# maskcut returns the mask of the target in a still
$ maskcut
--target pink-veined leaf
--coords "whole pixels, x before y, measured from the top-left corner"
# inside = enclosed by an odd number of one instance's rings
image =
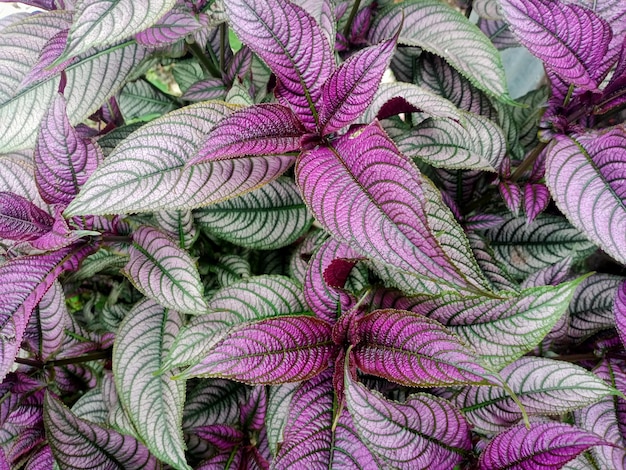
[[[159,231],[150,227],[142,226],[133,233],[133,243],[130,249],[130,259],[123,272],[136,287],[144,294],[166,307],[186,313],[200,313],[207,310],[207,306],[203,296],[203,286],[195,263],[186,251],[177,246],[171,239]]]
[[[471,444],[469,427],[462,414],[447,401],[427,394],[410,395],[406,402],[400,403],[386,399],[378,392],[369,390],[363,385],[352,380],[346,367],[345,378],[346,405],[352,417],[355,428],[362,441],[383,465],[393,468],[418,470],[447,470],[454,467],[471,448]]]
[[[357,321],[358,341],[352,352],[356,366],[365,373],[375,375],[406,386],[421,387],[466,384],[476,384],[499,383],[480,363],[478,356],[457,337],[438,322],[422,315],[396,309],[383,309],[374,311]]]
[[[552,0],[502,0],[501,5],[504,16],[521,43],[544,62],[545,66],[569,84],[573,84],[582,89],[596,90],[606,71],[606,67],[601,67],[612,36],[610,25],[591,10],[574,5]]]
[[[278,104],[261,104],[237,111],[221,120],[208,135],[205,142],[196,155],[189,161],[189,165],[205,162],[248,155],[258,155],[279,154],[296,150],[300,148],[300,138],[304,133],[304,129],[298,118],[288,107]]]
[[[322,85],[322,107],[320,113],[320,133],[323,135],[331,133],[344,127],[352,122],[362,114],[369,105],[377,91],[378,86],[389,63],[394,50],[397,37],[397,33],[393,38],[376,45],[364,49],[353,55],[339,66]]]
[[[479,464],[481,469],[488,470],[535,470],[539,468],[558,468],[592,446],[608,444],[603,438],[579,428],[567,424],[553,422],[555,423],[533,423],[529,429],[523,424],[511,428],[495,436],[480,455]]]
[[[49,110],[43,117],[34,153],[36,182],[42,197],[47,203],[68,205],[78,193],[80,188],[103,159],[102,152],[97,144],[89,140],[82,139],[71,125],[67,116],[65,98],[59,94],[54,100]]]
[[[337,239],[363,255],[376,260],[390,267],[403,270],[418,278],[433,292],[445,289],[444,285],[465,288],[476,287],[477,281],[464,276],[448,257],[427,225],[419,170],[408,158],[399,153],[377,122],[335,141],[333,149],[322,147],[304,153],[296,165],[296,178],[306,203],[319,222]]]
[[[185,382],[172,380],[173,372],[167,372],[158,375],[154,374],[160,370],[166,354],[183,324],[183,315],[175,311],[169,311],[148,298],[136,304],[126,317],[118,329],[112,354],[113,372],[120,400],[123,406],[142,440],[154,455],[177,469],[190,469],[186,462],[184,453],[185,447],[182,432],[183,405],[185,400]]]
[[[326,322],[311,316],[290,316],[267,319],[231,328],[225,337],[212,348],[200,363],[185,370],[181,375],[186,378],[195,376],[228,378],[251,384],[267,384],[300,381],[314,376],[327,368],[335,350],[331,337],[331,326]]]
[[[333,404],[335,396],[332,380],[332,370],[328,370],[298,386],[291,400],[282,443],[274,464],[276,468],[287,469],[308,468],[339,468],[360,469],[379,468],[379,463],[358,436],[350,415],[344,406],[338,419],[335,415],[336,411]],[[336,418],[336,427],[332,427]]]
[[[82,470],[95,467],[106,468],[121,468],[132,470],[156,469],[160,467],[156,460],[142,444],[132,437],[123,435],[112,429],[105,428],[90,422],[78,418],[61,402],[47,393],[44,400],[44,420],[46,431],[46,435],[56,461],[62,468],[70,470]]]
[[[370,30],[369,39],[374,42],[393,36],[403,19],[405,26],[398,39],[398,43],[418,47],[442,57],[471,82],[475,86],[490,95],[502,101],[510,101],[507,90],[503,66],[498,52],[485,35],[461,13],[449,6],[436,0],[413,0],[396,4],[390,4],[378,12]],[[441,36],[445,31],[446,41],[441,41]],[[417,24],[421,25],[418,27],[410,27]]]
[[[239,38],[268,65],[277,78],[276,94],[280,101],[288,103],[308,131],[315,131],[318,123],[318,112],[321,93],[321,86],[335,68],[334,58],[326,37],[315,20],[302,8],[285,0],[231,0],[225,3],[225,9],[230,21],[230,25]]]
[[[595,375],[579,366],[561,361],[537,357],[523,357],[501,370],[500,376],[517,396],[529,415],[557,415],[587,406],[611,395],[616,395],[617,391]],[[483,387],[465,387],[453,400],[476,429],[488,432],[502,431],[521,420],[522,414],[519,407],[505,390],[500,387],[481,386]]]
[[[65,211],[65,216],[93,214],[101,215],[145,211],[194,208],[225,200],[252,190],[274,179],[287,170],[296,158],[285,156],[275,156],[235,159],[188,166],[188,160],[195,155],[214,125],[236,108],[220,103],[197,103],[172,112],[143,126],[120,144],[88,180],[77,197]]]
[[[563,135],[556,136],[556,144],[549,149],[546,164],[546,182],[557,205],[575,227],[583,231],[588,238],[598,245],[608,254],[621,263],[626,263],[626,179],[625,175],[626,161],[626,130],[622,125],[608,130],[591,132],[574,138]]]
[[[607,396],[585,408],[575,411],[574,418],[577,425],[586,430],[600,436],[613,445],[613,447],[604,446],[592,449],[591,453],[600,468],[622,468],[626,463],[626,400],[620,396]],[[609,385],[616,388],[622,393],[626,392],[626,371],[623,363],[619,360],[604,358],[593,371],[596,376],[601,378]]]
[[[6,239],[20,241],[27,241],[34,240],[43,236],[51,230],[55,220],[48,213],[36,206],[26,198],[10,192],[0,192],[0,237]]]

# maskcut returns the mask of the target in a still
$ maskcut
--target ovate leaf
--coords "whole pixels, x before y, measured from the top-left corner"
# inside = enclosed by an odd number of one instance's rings
[[[251,384],[273,384],[305,380],[316,375],[327,368],[335,348],[331,338],[331,327],[328,323],[310,316],[288,316],[268,319],[232,328],[223,340],[216,344],[199,364],[184,371],[184,377],[200,376],[229,378]]]
[[[411,395],[405,403],[399,403],[386,399],[378,392],[369,390],[361,384],[352,380],[346,372],[345,377],[346,404],[360,438],[374,455],[386,466],[393,468],[426,470],[432,467],[435,462],[440,468],[453,468],[471,448],[469,426],[460,412],[445,400],[426,394]]]
[[[132,437],[123,435],[115,431],[78,418],[58,400],[47,393],[44,400],[44,422],[46,430],[46,435],[56,461],[65,469],[72,470],[82,470],[95,467],[117,469],[137,470],[158,468],[158,462],[141,443]]]
[[[185,382],[172,380],[173,373],[155,374],[160,369],[166,354],[184,320],[182,314],[167,309],[146,298],[135,305],[118,329],[112,356],[114,377],[121,402],[142,439],[154,455],[177,469],[189,469],[184,456],[185,446],[181,429],[185,396]]]
[[[123,272],[143,294],[155,300],[163,306],[187,313],[197,313],[205,311],[207,307],[202,295],[203,288],[195,263],[186,251],[180,248],[170,239],[159,231],[149,227],[143,226],[133,233],[133,243],[130,249],[130,259]]]
[[[67,45],[63,57],[69,57],[78,55],[95,46],[104,46],[119,40],[125,39],[153,24],[176,4],[176,0],[150,0],[139,2],[135,2],[131,0],[85,0],[77,3],[77,9],[74,16],[73,25],[69,33]]]
[[[471,82],[475,86],[498,99],[505,101],[509,100],[503,66],[498,52],[485,35],[457,10],[436,0],[412,0],[398,4],[391,4],[377,13],[369,35],[371,41],[375,42],[393,36],[403,17],[405,27],[401,33],[398,42],[405,45],[416,46],[442,57]],[[445,32],[446,40],[442,42],[441,35]],[[421,25],[418,27],[409,27],[417,24]]]
[[[246,158],[201,164],[188,167],[187,162],[195,154],[209,132],[218,121],[233,109],[222,103],[200,103],[170,113],[143,126],[121,143],[90,178],[76,199],[66,210],[65,214],[105,214],[172,209],[188,209],[202,206],[228,199],[249,191],[277,177],[291,165],[295,157],[282,156]]]
[[[303,153],[296,167],[296,178],[306,202],[318,221],[337,239],[349,245],[356,251],[393,268],[404,270],[418,278],[432,291],[441,290],[445,284],[452,286],[467,287],[477,285],[475,280],[465,278],[447,257],[424,221],[426,219],[419,173],[415,165],[398,151],[377,122],[335,141],[333,149],[322,147]]]
[[[34,346],[35,352],[44,360],[46,360],[56,353],[61,347],[63,343],[66,328],[69,322],[68,313],[62,286],[59,282],[55,281],[41,299],[34,311],[31,317],[25,333],[25,339]]]
[[[326,37],[315,20],[302,8],[286,0],[256,0],[250,1],[232,0],[225,3],[225,8],[232,28],[239,38],[268,65],[278,80],[276,91],[279,100],[289,104],[309,131],[314,131],[318,120],[319,101],[321,96],[321,85],[328,77],[334,68],[334,58]]]
[[[560,361],[536,357],[523,357],[503,369],[499,374],[517,396],[529,415],[556,415],[583,407],[596,402],[606,396],[616,393],[614,389],[596,376],[579,366]],[[467,418],[478,429],[490,432],[502,431],[522,418],[520,408],[503,388],[495,387],[466,387],[455,399],[455,404],[461,408]]]
[[[195,220],[202,229],[209,233],[235,244],[246,247],[266,250],[279,248],[290,244],[302,235],[309,227],[312,220],[299,194],[298,189],[291,179],[285,178],[279,178],[250,193],[194,211]]]
[[[188,210],[185,211],[175,210],[173,211],[160,211],[154,214],[154,216],[161,229],[177,242],[178,246],[182,248],[189,249],[198,236],[198,232],[195,225],[192,212]]]
[[[10,240],[24,241],[33,240],[43,236],[51,231],[53,226],[54,220],[48,213],[36,206],[27,199],[19,195],[7,192],[0,192],[0,237]]]
[[[626,163],[626,128],[619,126],[607,131],[593,132],[574,138],[563,135],[557,136],[556,144],[549,149],[546,162],[546,182],[557,205],[575,227],[583,231],[585,235],[620,263],[626,263],[626,180],[623,175]]]
[[[597,88],[605,70],[600,67],[605,57],[612,35],[610,25],[590,10],[575,5],[546,0],[502,0],[501,4],[503,15],[522,44],[543,61],[544,65],[567,83],[583,89],[593,90]]]
[[[481,454],[479,464],[481,469],[490,470],[510,469],[518,470],[534,468],[558,468],[592,446],[606,444],[606,441],[599,436],[567,424],[554,422],[531,424],[530,430],[524,424],[513,427],[506,431],[497,435],[487,446]]]
[[[78,193],[80,188],[104,158],[98,144],[86,139],[81,138],[68,120],[66,99],[59,93],[54,99],[50,108],[43,117],[34,153],[36,182],[42,197],[47,203],[68,205]]]

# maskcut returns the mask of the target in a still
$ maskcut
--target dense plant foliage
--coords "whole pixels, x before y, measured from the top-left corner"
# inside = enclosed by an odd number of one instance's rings
[[[626,10],[621,0],[478,0],[451,4],[438,0],[379,1],[287,0],[41,0],[27,2],[43,11],[7,17],[0,28],[0,468],[220,469],[224,468],[593,469],[626,468],[626,126]],[[521,96],[510,96],[500,50],[522,45],[545,64],[546,80]],[[396,79],[382,83],[389,69]]]

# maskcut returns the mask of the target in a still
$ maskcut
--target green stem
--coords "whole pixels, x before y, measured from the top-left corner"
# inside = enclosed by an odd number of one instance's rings
[[[352,24],[360,6],[360,1],[362,0],[355,0],[355,3],[354,3],[349,15],[346,25],[345,25],[343,33],[346,39],[348,39],[351,31]]]
[[[208,74],[212,76],[217,78],[221,77],[221,74],[214,62],[207,57],[201,47],[194,41],[188,43],[189,50],[191,51],[194,56],[199,62],[202,69]]]
[[[15,363],[27,365],[37,368],[42,369],[49,367],[53,367],[88,362],[95,360],[106,359],[110,358],[112,349],[108,348],[109,349],[97,351],[80,356],[68,358],[46,361],[41,361],[24,358],[15,358]]]
[[[530,423],[529,418],[524,406],[517,395],[503,379],[501,384],[504,389],[509,395],[514,402],[516,403],[520,410],[522,415],[523,421],[527,429],[530,429]]]
[[[512,182],[516,182],[534,163],[538,157],[548,144],[545,142],[540,142],[518,167],[516,169],[512,175],[510,179]]]

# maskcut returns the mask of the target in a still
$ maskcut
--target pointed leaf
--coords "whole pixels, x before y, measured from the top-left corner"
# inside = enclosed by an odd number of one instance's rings
[[[102,152],[98,145],[86,139],[82,139],[71,125],[67,116],[67,106],[65,98],[59,94],[53,101],[50,108],[43,117],[34,153],[34,160],[36,165],[35,176],[41,197],[48,203],[68,205],[78,193],[80,188],[95,169],[103,160]]]
[[[331,326],[325,322],[310,316],[292,316],[286,317],[272,318],[232,328],[223,340],[213,347],[200,364],[191,367],[183,372],[184,377],[202,376],[207,377],[221,377],[253,384],[269,384],[299,381],[315,376],[327,368],[335,348],[331,338]]]
[[[338,67],[324,83],[322,87],[322,107],[320,115],[321,134],[329,134],[346,126],[358,118],[369,105],[388,66],[395,47],[396,36],[380,44],[364,49],[353,55]]]
[[[115,468],[132,470],[137,469],[158,469],[158,464],[156,460],[143,445],[133,438],[78,418],[58,400],[47,393],[44,402],[44,420],[48,441],[52,449],[55,459],[64,469],[73,470],[82,470],[96,466],[103,468]]]
[[[345,377],[347,407],[353,419],[354,425],[362,441],[377,458],[389,467],[404,469],[441,470],[453,468],[471,448],[469,426],[459,411],[446,401],[428,394],[412,394],[405,403],[399,403],[386,399],[378,392],[369,390],[361,384],[352,380],[346,372]]]
[[[175,5],[176,0],[151,0],[138,3],[131,0],[85,0],[78,3],[74,18],[73,25],[70,31],[64,57],[76,56],[95,46],[104,46],[119,40],[125,39],[140,31],[152,25]]]
[[[606,441],[599,436],[567,424],[559,423],[539,423],[531,425],[530,430],[523,424],[511,428],[495,437],[481,453],[479,464],[481,469],[490,470],[508,469],[515,470],[528,470],[540,468],[558,468],[592,446],[606,444]]]
[[[20,241],[34,240],[43,236],[51,230],[54,222],[54,219],[44,211],[25,198],[16,194],[5,192],[0,192],[0,237],[4,239]]]
[[[188,88],[182,96],[181,98],[190,101],[220,100],[224,100],[226,96],[226,87],[223,80],[214,78],[209,78],[211,79],[202,80],[195,83]]]
[[[185,399],[185,382],[170,380],[174,373],[154,374],[160,369],[166,354],[184,320],[182,315],[173,311],[169,311],[151,300],[146,299],[136,304],[119,327],[115,341],[112,357],[113,371],[120,400],[143,441],[154,455],[177,469],[189,469],[184,456],[185,446],[181,429],[182,423],[182,410]]]
[[[133,233],[133,243],[129,251],[130,257],[129,262],[124,269],[124,273],[135,286],[145,295],[153,299],[165,307],[178,310],[185,313],[199,313],[205,311],[207,307],[203,297],[203,288],[195,263],[186,251],[178,247],[173,241],[157,230],[143,225]]]
[[[205,142],[196,155],[190,160],[189,165],[194,164],[247,155],[259,155],[278,154],[300,149],[300,139],[304,132],[302,125],[294,113],[287,107],[277,104],[261,104],[237,111],[221,120],[208,135]]]
[[[200,380],[188,389],[183,418],[183,429],[188,432],[199,427],[217,423],[221,423],[229,425],[238,425],[240,417],[240,406],[249,396],[250,388],[240,383],[221,379],[212,379],[208,380]]]
[[[571,4],[547,0],[502,0],[501,5],[504,16],[519,40],[525,46],[536,56],[542,60],[547,68],[563,79],[566,83],[575,85],[580,88],[590,90],[596,89],[604,71],[600,68],[612,37],[610,25],[590,10]]]
[[[121,91],[117,99],[118,105],[125,122],[129,122],[136,119],[143,120],[150,120],[151,118],[160,116],[174,109],[175,105],[171,98],[157,90],[145,80],[139,80],[127,84]]]
[[[465,278],[446,256],[428,227],[424,225],[425,215],[419,171],[408,159],[398,152],[377,122],[350,135],[344,136],[334,143],[334,149],[322,147],[303,153],[296,167],[296,177],[304,198],[315,217],[336,239],[349,245],[358,252],[392,267],[404,270],[421,279],[434,292],[442,289],[444,285],[463,287],[474,286],[476,281]]]
[[[108,409],[101,388],[99,387],[90,390],[80,397],[74,404],[71,409],[72,413],[78,418],[86,420],[96,424],[106,424],[109,410]]]
[[[195,220],[202,229],[211,234],[235,244],[249,248],[266,250],[279,248],[291,244],[308,230],[312,220],[294,182],[287,178],[278,178],[256,190],[238,197],[195,211]]]
[[[615,394],[615,390],[593,374],[578,366],[565,362],[536,357],[523,357],[503,369],[499,374],[518,397],[529,415],[556,415],[587,406],[609,395]],[[477,429],[489,432],[501,431],[520,420],[522,415],[518,406],[504,389],[497,387],[466,387],[455,399],[455,404],[461,408],[467,418]]]
[[[285,0],[256,0],[252,1],[232,0],[225,3],[225,8],[232,28],[239,38],[268,65],[278,80],[276,92],[279,99],[289,104],[308,131],[314,131],[317,124],[319,104],[322,83],[327,79],[334,67],[334,59],[327,40],[316,21],[304,9]]]
[[[570,256],[577,259],[592,253],[595,249],[594,245],[588,241],[584,235],[570,225],[564,218],[545,215],[539,215],[532,224],[528,224],[525,217],[509,218],[502,224],[485,232],[486,237],[498,260],[506,266],[510,275],[517,279],[521,279],[538,270],[560,261]]]
[[[32,159],[32,151],[27,151],[27,158],[24,158],[18,154],[4,155],[0,159],[0,186],[4,191],[13,193],[23,197],[38,207],[46,209],[46,205],[39,194],[34,177],[35,169]]]
[[[548,189],[544,184],[538,183],[527,183],[524,187],[524,204],[526,216],[529,223],[533,222],[539,214],[545,210],[550,202],[551,198]]]
[[[358,469],[379,468],[378,462],[360,439],[347,409],[343,407],[338,418],[333,415],[337,413],[333,404],[335,397],[332,381],[332,371],[329,370],[297,386],[292,398],[282,444],[274,463],[277,468],[343,468]],[[337,418],[336,428],[332,426]]]
[[[230,112],[231,108],[222,103],[200,103],[170,113],[143,126],[118,146],[86,183],[78,196],[65,212],[66,216],[84,214],[106,214],[173,209],[188,209],[202,206],[228,199],[251,190],[277,177],[291,165],[295,157],[280,156],[238,159],[202,164],[188,167],[187,162],[196,152],[208,133],[218,121]]]
[[[401,33],[398,42],[402,44],[419,47],[443,58],[479,89],[500,100],[505,101],[509,100],[503,66],[498,52],[485,35],[457,10],[436,0],[412,0],[398,4],[391,4],[378,12],[370,31],[369,39],[374,42],[392,36],[403,18],[405,27]],[[441,41],[441,36],[445,31],[446,41]],[[407,26],[420,24],[419,28]]]
[[[216,274],[218,283],[222,288],[248,278],[252,276],[252,268],[248,260],[242,256],[234,255],[224,255],[219,257],[216,263],[211,270]]]
[[[132,42],[113,45],[105,49],[99,49],[88,52],[65,69],[67,83],[64,93],[67,100],[67,112],[71,125],[81,122],[95,111],[128,80],[129,75],[145,56],[145,51]],[[23,89],[0,101],[0,146],[5,152],[34,146],[40,122],[56,96],[60,80],[60,72]],[[0,69],[14,66],[11,60],[3,61],[0,57]],[[22,122],[23,126],[13,126],[13,122]],[[84,77],[89,76],[89,82],[85,84]]]
[[[575,139],[567,136],[558,136],[556,145],[550,148],[546,162],[546,181],[556,203],[573,225],[583,231],[586,236],[622,264],[626,264],[626,180],[623,175],[626,158],[626,128],[617,127],[610,130],[582,135]]]
[[[463,384],[484,384],[495,381],[479,362],[477,355],[453,334],[436,321],[420,315],[401,310],[384,309],[375,311],[358,320],[359,343],[355,346],[352,353],[356,366],[365,373],[375,375],[406,386],[423,387]]]
[[[68,317],[68,312],[62,287],[60,283],[55,281],[44,295],[31,315],[30,321],[25,332],[25,338],[31,343],[38,356],[45,361],[57,352],[62,346],[66,328],[69,322]]]
[[[189,249],[199,235],[194,223],[193,213],[188,210],[186,211],[160,211],[154,214],[154,216],[160,228],[168,235],[177,242],[178,246],[185,249]]]
[[[279,446],[284,440],[284,432],[289,416],[290,405],[294,395],[299,388],[299,384],[295,383],[288,383],[269,387],[268,392],[268,404],[266,418],[266,426],[268,441],[272,455],[276,456]],[[322,372],[318,377],[325,376]]]
[[[512,291],[517,291],[519,286],[512,280],[504,267],[496,261],[493,251],[483,238],[475,233],[469,231],[468,236],[472,251],[481,270],[483,271],[494,291],[499,291],[503,290]],[[501,221],[495,224],[500,225]]]
[[[172,44],[192,34],[209,27],[211,20],[209,16],[203,13],[196,14],[185,8],[175,8],[164,15],[148,28],[136,34],[135,38],[138,43],[146,47],[159,48]]]

